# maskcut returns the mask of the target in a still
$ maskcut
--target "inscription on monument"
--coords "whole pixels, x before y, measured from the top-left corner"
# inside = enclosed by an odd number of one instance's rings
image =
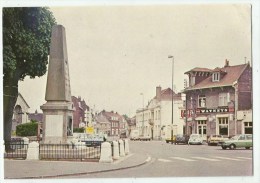
[[[46,124],[45,135],[51,137],[62,137],[63,133],[63,128],[62,130],[63,122],[63,115],[46,115]]]

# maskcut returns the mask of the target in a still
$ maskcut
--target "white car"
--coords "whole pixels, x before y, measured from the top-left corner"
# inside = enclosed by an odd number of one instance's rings
[[[189,139],[188,142],[189,146],[191,144],[197,144],[201,145],[203,143],[203,139],[200,134],[191,134]]]

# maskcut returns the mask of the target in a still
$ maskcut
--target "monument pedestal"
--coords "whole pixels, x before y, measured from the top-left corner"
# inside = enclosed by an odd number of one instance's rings
[[[41,108],[43,112],[43,116],[44,120],[43,127],[45,129],[43,132],[43,143],[48,144],[67,143],[67,136],[68,136],[72,135],[73,129],[72,118],[73,120],[73,107],[71,102],[65,102],[58,101],[54,102],[48,102],[41,106]]]

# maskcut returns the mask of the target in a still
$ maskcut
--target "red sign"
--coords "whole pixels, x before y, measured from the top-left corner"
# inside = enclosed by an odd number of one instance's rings
[[[187,117],[189,118],[190,117],[194,114],[193,110],[192,109],[188,109]],[[186,110],[181,110],[181,118],[182,118],[186,117]]]

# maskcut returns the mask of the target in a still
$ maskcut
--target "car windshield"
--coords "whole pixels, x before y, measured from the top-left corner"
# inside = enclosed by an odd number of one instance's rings
[[[198,134],[194,134],[189,137],[193,138],[198,138],[200,136]]]
[[[230,139],[233,140],[238,140],[239,136],[237,135],[235,136],[234,136]]]

